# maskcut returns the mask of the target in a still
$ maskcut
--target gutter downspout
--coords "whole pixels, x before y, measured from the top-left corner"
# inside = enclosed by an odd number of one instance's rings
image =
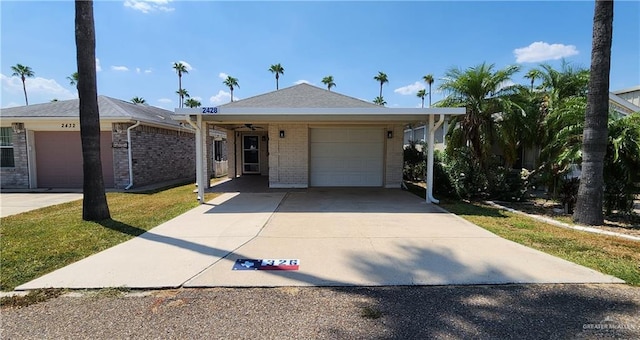
[[[427,168],[426,197],[426,203],[434,203],[438,204],[440,200],[433,198],[433,178],[434,156],[434,150],[435,132],[444,122],[445,115],[440,113],[440,118],[437,123],[434,123],[434,115],[429,115],[429,136],[428,145]],[[444,139],[444,133],[443,136]]]
[[[127,129],[127,140],[128,156],[129,178],[129,183],[125,188],[125,190],[129,190],[133,185],[134,184],[133,179],[133,172],[132,155],[132,151],[131,132],[134,128],[138,127],[141,123],[140,121],[136,121],[136,123],[128,128]]]

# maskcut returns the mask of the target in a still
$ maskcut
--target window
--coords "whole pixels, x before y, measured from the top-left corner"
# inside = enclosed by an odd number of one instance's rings
[[[223,148],[223,141],[214,141],[214,160],[217,161],[222,161],[227,159],[224,157]]]
[[[14,150],[13,146],[12,137],[13,129],[10,127],[2,127],[0,130],[0,167],[15,167],[14,158]]]

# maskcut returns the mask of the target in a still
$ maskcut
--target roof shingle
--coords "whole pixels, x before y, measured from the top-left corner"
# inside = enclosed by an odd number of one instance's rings
[[[375,108],[379,109],[382,107],[369,102],[330,91],[304,83],[297,85],[229,103],[220,106],[231,108],[267,108]]]

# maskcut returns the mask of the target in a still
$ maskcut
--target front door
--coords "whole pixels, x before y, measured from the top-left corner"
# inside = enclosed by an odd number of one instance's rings
[[[259,140],[259,136],[251,135],[243,135],[243,174],[260,174],[260,163]]]

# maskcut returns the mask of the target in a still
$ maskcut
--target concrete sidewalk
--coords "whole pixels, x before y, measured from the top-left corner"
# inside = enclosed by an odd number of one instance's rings
[[[273,286],[351,286],[535,283],[622,283],[618,279],[503,239],[433,205],[428,205],[412,194],[395,189],[310,189],[299,192],[236,193],[223,195],[151,230],[143,235],[18,287],[18,290],[52,287],[77,288],[124,287],[139,288],[236,286],[240,287]],[[261,259],[265,258],[298,259],[301,267],[296,271],[232,271],[235,259]]]

